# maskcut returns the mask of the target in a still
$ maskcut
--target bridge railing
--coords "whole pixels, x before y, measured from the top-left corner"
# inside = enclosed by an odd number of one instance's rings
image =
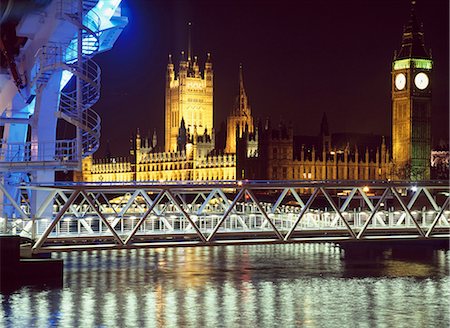
[[[449,188],[448,183],[439,181],[415,183],[408,182],[326,181],[225,181],[201,183],[197,182],[139,183],[107,184],[81,184],[42,186],[26,186],[26,188],[46,190],[48,195],[39,208],[33,210],[26,204],[16,204],[24,214],[18,219],[0,219],[0,229],[32,238],[35,251],[42,251],[51,247],[67,248],[94,245],[106,247],[142,247],[165,243],[215,244],[219,242],[252,241],[292,242],[310,240],[346,239],[359,240],[374,238],[444,238],[449,236],[450,227]]]
[[[12,142],[8,143],[0,141],[0,161],[5,165],[9,165],[6,163],[16,162],[20,163],[34,161],[34,162],[43,161],[76,161],[75,152],[75,144],[74,140],[59,140],[55,142]]]

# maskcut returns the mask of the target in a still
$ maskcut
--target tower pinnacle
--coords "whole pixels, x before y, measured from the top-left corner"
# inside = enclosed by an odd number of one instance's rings
[[[191,29],[192,23],[190,22],[188,22],[188,55],[187,53],[188,58],[187,58],[189,63],[190,62],[192,58],[192,53],[191,36]]]
[[[424,40],[424,36],[422,24],[419,24],[416,16],[415,9],[416,1],[412,0],[411,3],[410,13],[410,17],[408,23],[404,26],[403,31],[402,41],[401,48],[396,57],[396,59],[411,58],[430,58],[428,51],[425,49]]]
[[[239,68],[239,96],[237,112],[245,112],[248,106],[247,101],[248,103],[247,96],[245,90],[243,76],[243,67],[242,63],[240,63]]]
[[[324,112],[322,118],[320,128],[320,135],[323,136],[329,136],[329,127],[326,112]]]
[[[243,67],[242,63],[240,63],[239,68],[239,93],[241,97],[244,96],[245,96],[245,92],[243,78]]]

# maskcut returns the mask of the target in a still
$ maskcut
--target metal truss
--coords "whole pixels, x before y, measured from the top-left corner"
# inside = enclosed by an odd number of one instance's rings
[[[9,219],[10,229],[32,238],[33,252],[58,251],[80,249],[209,245],[243,243],[278,243],[334,241],[350,240],[354,241],[404,239],[434,239],[450,237],[450,189],[447,182],[438,181],[427,183],[347,181],[324,182],[318,181],[238,181],[234,182],[187,183],[183,182],[109,185],[105,184],[87,184],[64,186],[27,186],[27,188],[49,191],[48,195],[34,214],[26,208],[27,204],[11,203],[21,214],[21,219]],[[52,217],[43,217],[50,205],[54,207]],[[7,225],[0,226],[7,229]]]

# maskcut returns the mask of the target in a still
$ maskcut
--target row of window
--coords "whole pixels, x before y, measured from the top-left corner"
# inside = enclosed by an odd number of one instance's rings
[[[192,163],[170,163],[168,164],[159,164],[149,165],[151,164],[138,165],[138,172],[157,171],[166,171],[175,170],[192,169]]]
[[[92,173],[96,174],[107,173],[122,173],[129,172],[131,171],[131,167],[127,166],[127,167],[120,166],[104,165],[106,166],[100,165],[95,165],[93,166],[92,167]]]
[[[210,172],[196,172],[193,177],[191,171],[183,171],[185,172],[180,172],[172,173],[168,172],[162,173],[164,172],[153,174],[141,174],[138,176],[138,180],[143,181],[155,181],[159,180],[170,181],[195,180],[203,181],[220,180],[235,180],[235,175],[231,173],[217,172],[212,173]],[[110,181],[116,181],[115,179]]]
[[[288,152],[289,152],[287,148],[273,148],[273,159],[288,159]]]
[[[326,169],[325,176],[322,176],[322,168],[306,167],[302,171],[300,167],[294,168],[273,166],[272,169],[272,174],[271,179],[284,179],[282,180],[291,179],[318,179],[322,180],[329,179],[366,179],[367,173],[369,179],[376,179],[382,177],[385,179],[387,172],[383,172],[382,168],[372,167],[366,168],[362,167],[357,170],[343,167],[338,167],[336,173],[336,168],[332,167]],[[334,177],[335,173],[337,177]]]

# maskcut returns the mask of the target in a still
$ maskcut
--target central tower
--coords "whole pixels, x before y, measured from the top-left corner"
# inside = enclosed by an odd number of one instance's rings
[[[165,152],[177,151],[177,139],[180,125],[182,120],[184,119],[186,129],[192,133],[196,129],[198,135],[202,135],[206,132],[210,132],[213,127],[213,72],[210,54],[208,53],[203,74],[200,70],[197,57],[191,57],[190,46],[187,57],[187,59],[183,51],[178,72],[175,71],[170,54],[167,69],[166,80],[165,111]]]
[[[395,174],[397,179],[416,180],[425,180],[430,179],[431,132],[431,83],[432,63],[430,51],[427,51],[424,45],[424,35],[422,26],[416,19],[414,7],[416,1],[412,1],[410,19],[404,28],[401,47],[392,64],[392,131],[393,159],[395,167]]]

